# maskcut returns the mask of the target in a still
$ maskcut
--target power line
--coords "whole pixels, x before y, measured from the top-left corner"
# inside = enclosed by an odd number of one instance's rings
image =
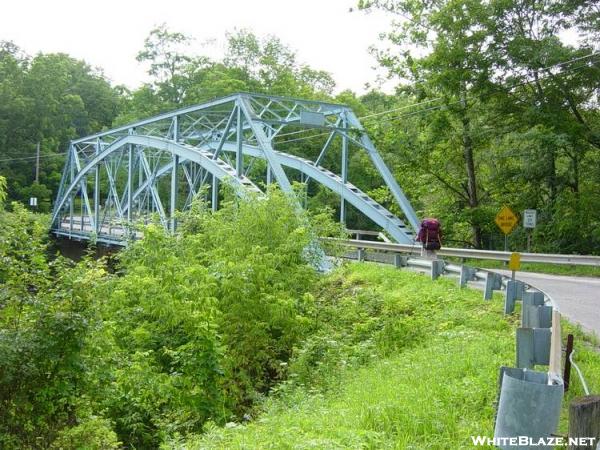
[[[430,113],[433,111],[446,108],[449,106],[461,103],[461,100],[457,100],[446,104],[435,106],[421,110],[381,119],[378,120],[379,123],[383,123],[390,122],[404,118],[409,117],[427,112]],[[588,66],[586,65],[582,65],[554,74],[550,73],[544,76],[538,78],[538,80],[543,80],[568,73]],[[280,142],[277,144],[284,144],[301,141],[330,134],[329,132],[325,132],[309,136],[307,136]],[[595,52],[583,57],[575,58],[571,60],[562,62],[548,67],[561,66],[567,63],[578,61],[595,56],[600,55],[600,52]],[[442,96],[428,101],[416,103],[400,108],[396,108],[396,110],[405,109],[436,101],[442,99]],[[532,80],[525,80],[508,87],[508,91],[514,89],[523,85],[532,83]],[[394,111],[392,110],[387,110],[376,114],[381,115]],[[300,130],[305,132],[312,131],[310,130]],[[363,116],[359,119],[367,118],[367,116]],[[491,93],[486,96],[494,95],[494,93]],[[473,96],[467,96],[469,99]]]
[[[600,51],[596,51],[591,53],[590,54],[575,58],[548,66],[540,68],[536,70],[546,70],[554,67],[558,67],[563,65],[566,64],[577,61],[587,59],[594,56],[599,55],[600,55]]]
[[[428,104],[442,99],[442,97],[432,99],[408,105],[379,112],[358,117],[358,119],[372,118],[373,117],[411,108],[425,104]],[[308,139],[313,137],[322,136],[329,134],[331,132],[325,132],[323,133],[319,133],[315,135],[294,139],[279,142],[279,144],[294,142],[301,140]],[[314,130],[306,129],[296,131],[275,136],[277,137],[281,137],[299,134],[306,133]]]
[[[559,62],[551,65],[540,68],[537,70],[547,70],[554,67],[559,67],[569,63],[575,62],[594,57],[600,55],[600,52],[593,52],[589,54],[568,60]],[[549,74],[545,76],[537,78],[540,80],[570,72],[579,68],[588,67],[584,65],[555,74]],[[408,108],[412,106],[418,106],[420,105],[440,100],[444,97],[438,97],[431,100],[410,105],[401,108],[397,108],[397,110],[404,109]],[[387,113],[393,112],[396,110],[393,109],[385,111],[360,117],[360,119],[368,118],[374,116],[383,115]],[[535,80],[526,81],[528,80],[523,80],[522,82],[513,84],[512,86],[508,87],[508,89],[512,89],[531,82]]]
[[[543,76],[538,77],[538,81],[544,80],[550,78],[563,75],[568,73],[582,68],[587,67],[587,65],[583,65],[575,67],[553,74],[554,73],[549,73]],[[415,114],[409,113],[389,118],[385,118],[380,120],[382,122],[387,122],[397,120]],[[509,91],[518,87],[534,82],[536,80],[526,80],[516,83],[511,86],[507,87]],[[428,108],[418,112],[440,109],[444,108],[451,105],[461,103],[461,101],[459,100],[444,105],[440,105],[436,107]],[[569,62],[579,61],[586,58],[581,57],[579,58],[575,58],[571,60],[562,62],[562,63],[556,65],[563,65]],[[595,52],[586,56],[587,58],[598,55],[600,55],[600,52]],[[483,96],[484,97],[488,97],[495,94],[491,93]],[[467,96],[467,100],[473,98],[473,96]]]
[[[21,161],[26,160],[34,160],[38,157],[36,156],[27,156],[29,157],[24,157],[10,158],[0,159],[0,162]],[[66,156],[66,153],[56,153],[58,154],[44,155],[40,155],[39,157],[40,159],[45,158],[63,157]]]
[[[438,97],[438,98],[431,99],[426,101],[416,103],[397,108],[387,110],[371,114],[365,115],[358,118],[360,119],[365,119],[382,115],[388,114],[392,112],[395,112],[413,107],[434,102],[442,99],[442,97]]]

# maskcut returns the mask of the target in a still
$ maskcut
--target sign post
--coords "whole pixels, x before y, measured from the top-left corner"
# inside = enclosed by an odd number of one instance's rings
[[[514,282],[515,278],[516,271],[520,270],[520,265],[521,255],[518,253],[512,253],[510,257],[509,263],[508,266],[512,273],[511,278]]]
[[[532,234],[531,231],[536,227],[537,221],[537,210],[533,209],[528,209],[523,211],[523,227],[528,230],[527,237],[527,252],[530,252],[531,246],[531,238]]]
[[[507,206],[503,206],[501,210],[498,213],[495,218],[495,222],[500,229],[505,235],[505,246],[504,251],[508,251],[508,236],[513,230],[518,221],[517,217],[511,209]]]

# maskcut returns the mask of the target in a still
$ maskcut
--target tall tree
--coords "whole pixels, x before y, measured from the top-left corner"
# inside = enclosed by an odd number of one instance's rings
[[[434,133],[432,145],[436,146],[440,157],[436,159],[436,151],[426,150],[424,155],[432,176],[445,186],[447,194],[455,197],[457,209],[466,209],[465,219],[471,224],[473,244],[479,248],[482,244],[482,226],[478,211],[481,201],[481,181],[478,175],[478,144],[473,133],[473,121],[480,116],[479,98],[488,92],[491,66],[484,53],[488,44],[486,32],[482,28],[489,16],[487,4],[474,0],[455,2],[440,0],[417,2],[401,0],[361,0],[358,6],[363,9],[380,8],[393,14],[399,19],[385,37],[395,47],[390,50],[377,51],[377,56],[380,62],[389,72],[409,84],[403,89],[416,94],[417,98],[424,101],[435,99],[440,107],[433,114],[436,122],[445,124],[442,128],[430,127],[430,133]]]
[[[169,31],[165,23],[151,30],[145,41],[143,49],[139,52],[136,58],[139,62],[149,63],[148,74],[154,78],[150,85],[155,89],[159,97],[165,102],[172,105],[176,105],[185,99],[188,83],[188,70],[202,65],[201,63],[206,62],[206,58],[194,58],[184,52],[193,41],[190,37],[182,33]]]
[[[32,195],[38,196],[43,209],[49,208],[51,193],[58,185],[63,163],[62,157],[70,139],[110,126],[120,106],[119,91],[111,87],[100,71],[92,68],[84,62],[76,60],[64,54],[39,54],[33,58],[27,57],[13,43],[5,42],[0,44],[0,173],[7,177],[9,197],[14,200],[23,200]],[[41,167],[39,184],[33,186],[35,151],[37,142],[41,142]]]
[[[538,229],[546,250],[590,251],[589,241],[598,242],[580,223],[596,223],[598,219],[584,205],[598,202],[591,186],[598,183],[597,172],[592,169],[598,147],[599,128],[597,99],[600,77],[598,62],[600,58],[589,44],[598,31],[597,2],[578,0],[574,2],[509,0],[455,2],[447,0],[416,2],[405,0],[364,0],[358,3],[363,9],[378,8],[395,15],[398,20],[385,36],[390,48],[375,52],[381,64],[400,80],[399,93],[408,92],[415,95],[415,102],[425,101],[426,106],[416,107],[400,124],[385,130],[395,141],[396,160],[402,160],[401,165],[422,175],[431,188],[427,195],[428,209],[450,220],[456,233],[461,234],[461,223],[469,223],[473,245],[482,246],[484,233],[494,234],[492,215],[502,203],[510,203],[516,208],[540,208],[544,225]],[[581,42],[568,44],[563,37],[566,32],[578,34]],[[386,129],[380,122],[375,128]],[[577,242],[588,242],[577,248]]]

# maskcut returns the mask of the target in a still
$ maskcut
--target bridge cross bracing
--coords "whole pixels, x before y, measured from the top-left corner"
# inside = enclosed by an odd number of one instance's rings
[[[410,203],[353,111],[346,105],[259,94],[239,93],[202,104],[180,109],[72,141],[70,145],[52,217],[52,229],[55,234],[71,238],[123,245],[130,239],[142,236],[138,226],[156,218],[165,228],[174,232],[177,226],[177,212],[188,209],[196,195],[205,195],[214,211],[218,208],[220,188],[225,182],[240,196],[260,196],[270,183],[275,183],[285,192],[295,196],[291,182],[315,183],[339,195],[340,220],[345,223],[349,205],[383,229],[395,242],[412,244],[418,225],[418,219]],[[352,182],[348,161],[355,152],[361,152],[389,190],[400,214],[400,218],[378,203]]]

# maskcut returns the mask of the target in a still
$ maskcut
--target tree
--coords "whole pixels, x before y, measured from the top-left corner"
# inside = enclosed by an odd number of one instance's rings
[[[110,126],[120,107],[119,91],[111,87],[100,70],[93,69],[84,62],[76,60],[64,54],[39,54],[33,58],[27,57],[13,43],[3,43],[0,48],[0,172],[8,179],[8,192],[11,199],[26,200],[31,191],[35,172],[33,168],[37,142],[41,143],[41,165],[39,185],[36,189],[41,192],[54,191],[58,186],[64,161],[63,156],[70,140]],[[45,194],[48,199],[52,196]]]
[[[390,42],[403,48],[399,55],[396,51],[383,51],[376,53],[380,63],[395,75],[412,84],[403,88],[416,94],[416,98],[422,101],[437,99],[438,110],[431,114],[434,118],[428,131],[432,138],[429,144],[436,147],[444,156],[438,160],[434,159],[437,152],[430,148],[421,153],[432,176],[445,186],[446,194],[456,198],[456,206],[461,209],[465,208],[469,211],[465,218],[471,224],[473,244],[479,248],[482,244],[482,225],[478,209],[480,205],[482,185],[478,170],[478,145],[473,132],[473,123],[479,115],[479,98],[489,92],[491,64],[485,56],[487,33],[480,28],[486,24],[489,14],[486,4],[476,0],[464,2],[450,2],[443,0],[436,0],[424,2],[375,0],[359,2],[360,9],[381,8],[405,20],[396,23],[394,29],[385,35]]]
[[[184,48],[189,47],[192,38],[182,33],[169,31],[165,23],[150,32],[144,43],[144,48],[138,54],[136,59],[141,62],[149,63],[148,74],[155,78],[152,84],[162,100],[172,105],[177,105],[185,99],[188,84],[188,72],[192,67],[196,68],[206,63],[206,58],[194,58],[182,52]]]
[[[597,221],[583,205],[596,202],[591,185],[598,182],[592,162],[598,147],[599,125],[596,99],[599,85],[598,57],[588,45],[597,27],[593,13],[598,7],[590,2],[549,2],[512,0],[457,2],[438,0],[423,2],[375,0],[359,2],[362,8],[381,8],[400,19],[386,36],[393,48],[376,52],[379,62],[401,81],[397,94],[411,93],[415,103],[426,102],[394,121],[395,125],[375,124],[396,146],[390,157],[399,161],[400,168],[417,172],[428,185],[427,208],[450,222],[451,235],[460,241],[464,236],[463,224],[469,223],[473,245],[482,246],[484,234],[494,235],[493,215],[502,204],[510,203],[515,209],[541,208],[542,224],[536,232],[543,233],[545,250],[568,249],[575,252],[575,242],[587,242],[579,251],[588,252],[599,245],[582,224]],[[583,39],[579,46],[568,45],[556,37],[567,30],[576,30]]]

